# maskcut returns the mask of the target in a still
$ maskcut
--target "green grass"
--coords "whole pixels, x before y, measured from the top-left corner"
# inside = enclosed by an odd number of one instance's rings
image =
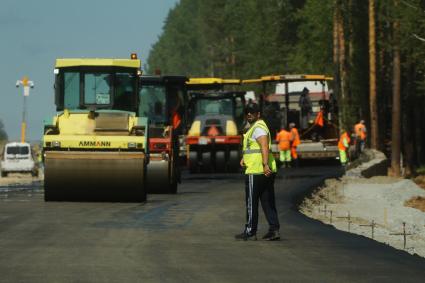
[[[421,174],[425,174],[425,166],[423,166],[419,167],[416,171],[417,173],[423,175]]]

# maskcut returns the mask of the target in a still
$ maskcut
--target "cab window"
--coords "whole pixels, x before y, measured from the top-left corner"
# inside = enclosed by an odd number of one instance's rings
[[[152,123],[157,124],[166,123],[167,116],[166,109],[166,90],[164,86],[158,85],[142,85],[139,95],[140,100],[139,109],[139,115],[141,116],[148,117]]]
[[[79,103],[80,83],[80,76],[78,72],[65,72],[64,75],[64,108],[71,109],[75,109],[79,107]]]
[[[116,73],[115,78],[115,85],[114,83],[115,88],[114,103],[113,109],[119,110],[130,111],[134,110],[134,102],[135,76],[129,73]]]
[[[85,104],[107,105],[111,104],[111,74],[89,73],[84,73],[84,100]]]

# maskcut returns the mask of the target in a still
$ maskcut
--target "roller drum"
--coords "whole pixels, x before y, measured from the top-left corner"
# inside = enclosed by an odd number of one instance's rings
[[[211,172],[212,166],[213,165],[212,163],[211,152],[207,151],[209,152],[202,152],[202,171],[205,172]]]
[[[196,151],[189,151],[188,159],[188,164],[190,173],[197,173],[199,169],[199,166],[198,155]]]
[[[231,150],[229,153],[229,159],[227,163],[228,164],[228,168],[227,166],[229,172],[238,172],[240,165],[240,158],[239,151],[237,150]]]
[[[45,201],[56,200],[72,200],[109,201],[139,202],[146,200],[145,176],[145,155],[141,152],[126,152],[66,151],[45,151],[45,179],[44,183],[45,197]]]
[[[147,187],[148,193],[176,193],[177,189],[177,180],[173,176],[170,166],[170,161],[165,160],[155,161],[151,160],[148,166],[147,173]]]

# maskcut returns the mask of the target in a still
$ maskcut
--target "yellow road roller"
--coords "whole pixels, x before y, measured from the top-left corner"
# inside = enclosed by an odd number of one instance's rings
[[[43,154],[45,170],[44,190],[45,201],[71,201],[76,200],[142,202],[146,200],[145,180],[148,149],[148,139],[147,134],[148,120],[140,114],[139,84],[141,73],[140,69],[141,63],[137,56],[132,54],[131,59],[57,59],[54,70],[55,78],[55,101],[57,113],[50,121],[45,122],[43,140]]]

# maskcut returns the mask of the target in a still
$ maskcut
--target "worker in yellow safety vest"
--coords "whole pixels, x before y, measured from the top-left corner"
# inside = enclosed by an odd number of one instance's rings
[[[299,166],[297,150],[297,148],[301,143],[299,133],[296,127],[295,128],[295,123],[290,123],[289,125],[290,131],[292,135],[291,150],[291,155],[293,162],[294,166],[297,167]]]
[[[258,223],[258,205],[260,199],[261,205],[269,225],[269,230],[262,239],[271,241],[280,239],[279,229],[280,227],[275,203],[274,184],[276,170],[276,163],[271,152],[271,137],[270,132],[266,124],[260,117],[260,112],[258,104],[253,104],[246,107],[246,118],[250,125],[250,127],[244,135],[243,142],[243,157],[240,163],[245,169],[246,214],[247,220],[244,231],[234,237],[238,240],[257,240],[256,234]]]
[[[291,142],[293,141],[293,137],[292,134],[283,127],[282,127],[281,131],[276,135],[276,141],[278,142],[279,152],[280,154],[279,159],[286,168],[290,168],[291,156]]]
[[[348,132],[343,129],[341,131],[342,133],[339,140],[338,145],[339,152],[340,156],[340,160],[341,164],[345,167],[346,166],[348,161],[347,154],[347,150],[349,149],[350,141],[350,137],[348,133]]]
[[[356,139],[356,155],[358,156],[364,149],[367,136],[367,131],[364,120],[360,120],[359,123],[355,124],[354,129],[354,131]]]

